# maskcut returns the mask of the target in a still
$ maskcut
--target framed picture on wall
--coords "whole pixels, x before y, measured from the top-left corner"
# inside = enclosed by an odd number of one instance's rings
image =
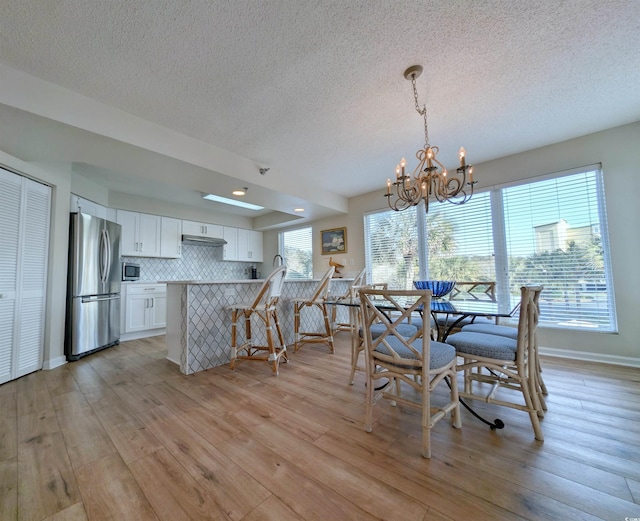
[[[322,243],[321,251],[323,255],[326,254],[347,253],[347,236],[346,227],[326,230],[321,231],[321,239]]]

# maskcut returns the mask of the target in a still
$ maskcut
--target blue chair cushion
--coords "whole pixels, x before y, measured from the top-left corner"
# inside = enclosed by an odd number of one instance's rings
[[[430,346],[430,369],[437,369],[445,366],[456,358],[456,351],[452,346],[441,342],[431,341]],[[387,338],[388,344],[395,350],[397,354],[403,358],[415,360],[420,359],[411,351],[397,338],[391,336]],[[391,354],[389,350],[384,344],[380,343],[374,351],[387,355]],[[417,339],[412,344],[418,353],[422,353],[422,339]]]
[[[447,337],[447,343],[455,347],[457,354],[462,356],[466,355],[482,357],[502,360],[515,361],[516,355],[516,340],[501,336],[474,332],[462,331]]]
[[[517,339],[518,331],[516,327],[505,326],[493,324],[477,324],[473,323],[475,324],[470,324],[463,327],[461,331],[468,332],[473,332],[497,335],[513,339]]]

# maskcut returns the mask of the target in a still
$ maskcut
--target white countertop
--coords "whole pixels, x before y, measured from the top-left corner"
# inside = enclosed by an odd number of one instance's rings
[[[188,285],[201,285],[224,284],[235,284],[258,283],[262,283],[266,279],[239,279],[235,280],[177,280],[157,281],[157,283],[167,284]],[[285,279],[284,283],[307,282],[317,282],[321,279]],[[354,278],[334,278],[335,281],[352,281]]]

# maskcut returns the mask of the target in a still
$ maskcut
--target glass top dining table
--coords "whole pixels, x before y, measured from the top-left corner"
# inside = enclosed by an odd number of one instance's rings
[[[430,307],[430,312],[435,321],[439,341],[444,341],[452,330],[468,318],[483,317],[491,318],[495,319],[512,317],[517,310],[518,306],[508,311],[504,311],[497,302],[493,301],[469,300],[456,300],[454,301],[435,298],[431,300]],[[358,298],[330,299],[325,302],[329,305],[339,305],[351,307],[358,307],[360,304]],[[378,307],[382,310],[387,309],[391,310],[396,309],[382,298]],[[416,300],[406,301],[407,307],[411,305]],[[444,325],[437,318],[446,317]],[[402,298],[396,300],[402,305]]]

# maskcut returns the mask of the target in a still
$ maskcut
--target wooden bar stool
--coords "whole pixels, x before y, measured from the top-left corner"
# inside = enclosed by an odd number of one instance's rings
[[[286,265],[278,268],[265,280],[253,302],[249,304],[234,304],[228,307],[232,312],[232,330],[230,367],[233,371],[237,363],[246,360],[254,360],[266,361],[271,366],[274,376],[279,374],[279,364],[281,357],[287,363],[288,359],[284,339],[278,319],[276,307],[280,297],[286,272]],[[254,345],[251,323],[252,318],[259,323],[263,324],[265,329],[266,345]],[[237,330],[238,322],[244,316],[245,330],[245,340],[241,345],[237,345]],[[277,337],[277,344],[273,329]]]
[[[336,268],[331,266],[324,275],[316,287],[313,294],[310,298],[298,298],[292,299],[294,306],[294,327],[295,337],[294,352],[297,352],[303,343],[327,343],[330,348],[330,352],[334,353],[334,348],[333,333],[328,314],[326,302],[329,290],[330,282]],[[301,330],[301,313],[305,308],[314,309],[318,309],[322,315],[324,323],[324,331],[305,331]],[[309,311],[306,315],[310,315]]]

